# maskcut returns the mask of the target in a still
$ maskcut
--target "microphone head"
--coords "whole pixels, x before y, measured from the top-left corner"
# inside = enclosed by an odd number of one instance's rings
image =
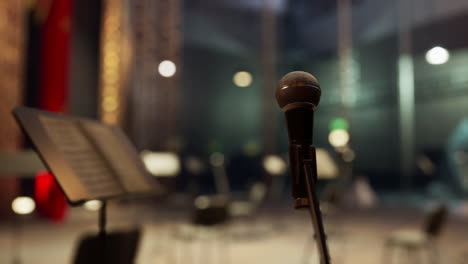
[[[276,90],[275,96],[280,107],[285,112],[297,108],[308,108],[315,111],[320,101],[321,91],[320,84],[314,76],[306,72],[300,71],[295,71],[284,75],[280,81]]]

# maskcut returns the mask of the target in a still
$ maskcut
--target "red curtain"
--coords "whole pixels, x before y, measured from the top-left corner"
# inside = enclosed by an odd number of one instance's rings
[[[68,111],[69,71],[71,32],[72,0],[39,0],[37,3],[37,17],[43,20],[41,31],[40,56],[39,99],[39,107],[42,109],[55,112],[64,112]],[[58,186],[52,174],[46,172],[42,172],[37,175],[36,179],[35,196],[37,204],[37,212],[42,215],[53,220],[60,221],[66,217],[67,205],[64,195]]]

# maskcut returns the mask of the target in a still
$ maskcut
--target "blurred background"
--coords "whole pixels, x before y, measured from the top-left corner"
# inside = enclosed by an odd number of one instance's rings
[[[99,202],[93,201],[89,206],[68,208],[60,190],[35,154],[11,115],[11,109],[20,105],[95,119],[121,127],[139,151],[148,170],[168,191],[161,197],[109,203],[109,226],[116,230],[138,226],[141,232],[134,263],[285,263],[318,263],[312,229],[305,212],[293,211],[287,164],[288,143],[284,115],[275,103],[274,92],[279,79],[289,71],[306,71],[318,78],[322,89],[321,102],[315,114],[314,132],[319,178],[317,192],[321,200],[334,263],[427,263],[432,260],[442,263],[467,263],[468,175],[468,2],[460,0],[236,0],[23,0],[0,1],[0,196],[0,263],[77,263],[80,240],[84,232],[96,232]],[[404,249],[388,252],[392,247]]]

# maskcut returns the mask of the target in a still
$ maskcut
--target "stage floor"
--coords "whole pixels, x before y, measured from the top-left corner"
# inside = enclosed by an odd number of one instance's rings
[[[295,263],[299,264],[318,263],[314,244],[310,240],[312,228],[306,211],[296,211],[282,206],[278,208],[269,207],[260,211],[254,219],[238,219],[219,229],[195,229],[189,225],[190,214],[184,209],[159,208],[146,204],[132,205],[110,204],[109,209],[109,230],[127,228],[140,224],[144,232],[141,240],[136,263],[171,263],[176,264],[203,263],[256,264],[263,263],[274,264]],[[425,215],[421,210],[396,208],[378,208],[362,210],[346,208],[329,215],[325,220],[329,235],[329,243],[334,264],[371,264],[382,263],[382,252],[384,239],[393,231],[400,228],[420,228]],[[74,207],[70,212],[69,219],[64,223],[52,223],[32,217],[22,220],[21,241],[21,252],[22,264],[41,264],[72,263],[78,240],[84,233],[97,231],[97,213]],[[468,251],[468,219],[450,215],[447,225],[440,238],[441,263],[454,264],[468,263],[468,258],[463,258],[464,253]],[[3,221],[0,227],[0,263],[12,263],[12,236],[14,232],[11,224]],[[399,259],[394,263],[406,263],[405,252],[398,252]],[[308,248],[309,257],[304,258],[304,247]],[[412,260],[407,263],[418,263]]]

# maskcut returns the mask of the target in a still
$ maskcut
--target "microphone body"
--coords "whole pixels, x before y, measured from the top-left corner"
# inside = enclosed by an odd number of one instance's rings
[[[314,112],[319,104],[321,92],[320,85],[314,76],[305,72],[291,72],[283,77],[280,81],[276,91],[276,98],[279,105],[285,114],[287,124],[289,141],[289,160],[291,179],[292,195],[294,199],[294,207],[297,209],[309,207],[309,201],[307,191],[307,185],[305,181],[304,161],[307,160],[311,166],[312,180],[317,181],[317,175],[315,149],[313,145],[313,130]]]

